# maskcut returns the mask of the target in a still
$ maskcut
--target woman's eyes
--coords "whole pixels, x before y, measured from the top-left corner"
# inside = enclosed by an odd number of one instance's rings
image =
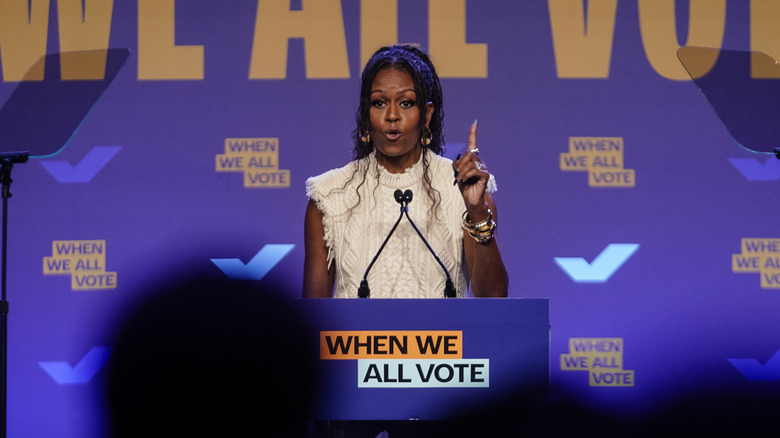
[[[415,102],[414,100],[404,100],[399,103],[399,107],[406,109],[414,107],[416,103]],[[374,107],[380,108],[388,104],[386,101],[382,100],[375,100],[371,102],[371,106]]]

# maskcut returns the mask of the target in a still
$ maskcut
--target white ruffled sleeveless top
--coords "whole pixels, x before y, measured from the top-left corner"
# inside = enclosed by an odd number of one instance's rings
[[[412,189],[413,199],[409,206],[409,215],[450,273],[458,298],[465,295],[469,285],[463,250],[462,216],[465,211],[465,205],[453,178],[452,161],[425,150],[431,184],[438,192],[441,199],[437,209],[432,209],[434,202],[427,193],[423,180],[424,170],[422,155],[416,164],[401,174],[388,173],[376,160],[374,154],[308,179],[306,183],[307,196],[314,201],[323,214],[324,237],[328,252],[328,266],[335,261],[335,298],[356,298],[361,280],[369,264],[399,217],[400,207],[394,197],[395,190]],[[372,298],[443,298],[446,278],[442,269],[407,219],[404,217],[374,264],[367,278]],[[495,180],[491,177],[489,191],[495,191]]]

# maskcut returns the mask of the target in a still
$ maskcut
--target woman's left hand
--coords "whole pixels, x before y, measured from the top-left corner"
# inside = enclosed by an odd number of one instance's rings
[[[455,178],[462,195],[471,220],[474,221],[480,221],[488,216],[487,211],[488,206],[485,201],[485,195],[490,175],[486,165],[479,157],[479,150],[477,146],[477,120],[471,126],[468,139],[467,151],[463,156],[459,156],[453,163],[453,167],[455,174]]]
[[[468,149],[463,157],[458,157],[452,165],[455,172],[455,180],[462,194],[467,212],[465,220],[474,224],[485,221],[491,217],[493,221],[498,222],[496,206],[491,194],[487,193],[487,186],[491,176],[484,162],[480,159],[476,136],[477,121],[472,124],[469,134]],[[499,251],[497,242],[492,233],[496,231],[494,223],[488,240],[478,240],[469,230],[463,229],[463,237],[465,258],[471,281],[471,290],[474,296],[489,297],[506,297],[508,293],[508,275]]]

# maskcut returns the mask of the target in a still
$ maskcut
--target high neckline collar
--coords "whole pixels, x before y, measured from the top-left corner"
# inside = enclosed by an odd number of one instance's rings
[[[423,173],[423,155],[427,153],[427,150],[423,149],[417,162],[410,167],[405,169],[402,173],[389,173],[386,168],[377,161],[376,156],[376,151],[369,155],[369,166],[368,171],[371,176],[378,179],[380,184],[395,189],[401,189],[408,188],[422,179]]]

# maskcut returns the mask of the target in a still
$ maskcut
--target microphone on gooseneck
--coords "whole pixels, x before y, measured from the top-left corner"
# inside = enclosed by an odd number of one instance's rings
[[[443,263],[439,258],[428,242],[409,216],[408,211],[408,204],[412,201],[413,194],[411,190],[406,190],[403,194],[403,199],[407,204],[406,208],[402,208],[402,214],[406,214],[407,218],[430,252],[443,270],[446,276],[445,292],[444,293],[446,298],[454,298],[456,295],[454,286],[449,272]],[[396,194],[396,199],[398,199],[398,195]],[[401,192],[399,189],[396,193]]]
[[[370,289],[367,280],[368,273],[384,248],[389,239],[394,232],[401,220],[407,208],[406,204],[408,204],[404,195],[399,189],[394,192],[394,198],[401,206],[401,212],[396,222],[368,266],[360,283],[358,291],[358,298],[368,298],[370,295]],[[411,192],[407,190],[410,194],[409,201],[411,200]]]

